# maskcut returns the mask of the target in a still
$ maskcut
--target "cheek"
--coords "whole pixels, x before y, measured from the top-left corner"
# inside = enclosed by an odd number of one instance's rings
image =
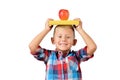
[[[75,42],[72,40],[68,40],[69,45],[70,44],[73,44]]]
[[[54,44],[58,43],[59,41],[60,40],[56,39],[54,40]]]

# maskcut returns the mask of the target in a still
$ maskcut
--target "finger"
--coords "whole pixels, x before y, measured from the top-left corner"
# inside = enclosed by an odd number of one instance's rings
[[[51,29],[53,26],[54,25],[50,25],[49,28]]]
[[[52,18],[48,18],[48,21],[53,21],[53,19]]]
[[[72,26],[75,28],[78,26],[74,25]]]
[[[80,18],[76,18],[73,20],[80,20]]]
[[[53,25],[51,25],[50,26],[49,21],[53,21],[53,19],[52,18],[48,18],[47,22],[48,20],[48,25],[50,29],[51,27],[52,29]]]

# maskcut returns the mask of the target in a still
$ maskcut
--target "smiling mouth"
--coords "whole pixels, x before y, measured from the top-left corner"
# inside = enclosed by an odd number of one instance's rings
[[[64,46],[68,45],[65,43],[60,43],[59,45]]]

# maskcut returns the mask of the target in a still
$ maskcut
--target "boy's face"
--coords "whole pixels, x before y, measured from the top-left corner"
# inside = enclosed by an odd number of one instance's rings
[[[57,50],[65,52],[64,51],[67,51],[70,50],[71,47],[74,45],[75,45],[76,42],[76,40],[74,39],[74,33],[73,33],[73,30],[70,28],[69,27],[64,27],[64,26],[63,27],[58,27],[58,28],[57,27],[55,31],[54,37],[52,38],[52,43],[55,44]],[[64,28],[63,28],[64,27]]]

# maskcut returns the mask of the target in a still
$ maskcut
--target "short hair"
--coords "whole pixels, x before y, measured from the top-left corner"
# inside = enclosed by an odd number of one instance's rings
[[[54,37],[55,32],[58,27],[63,27],[61,28],[68,27],[73,31],[73,35],[75,39],[75,33],[74,26],[72,25],[56,25],[54,29],[53,35]]]

